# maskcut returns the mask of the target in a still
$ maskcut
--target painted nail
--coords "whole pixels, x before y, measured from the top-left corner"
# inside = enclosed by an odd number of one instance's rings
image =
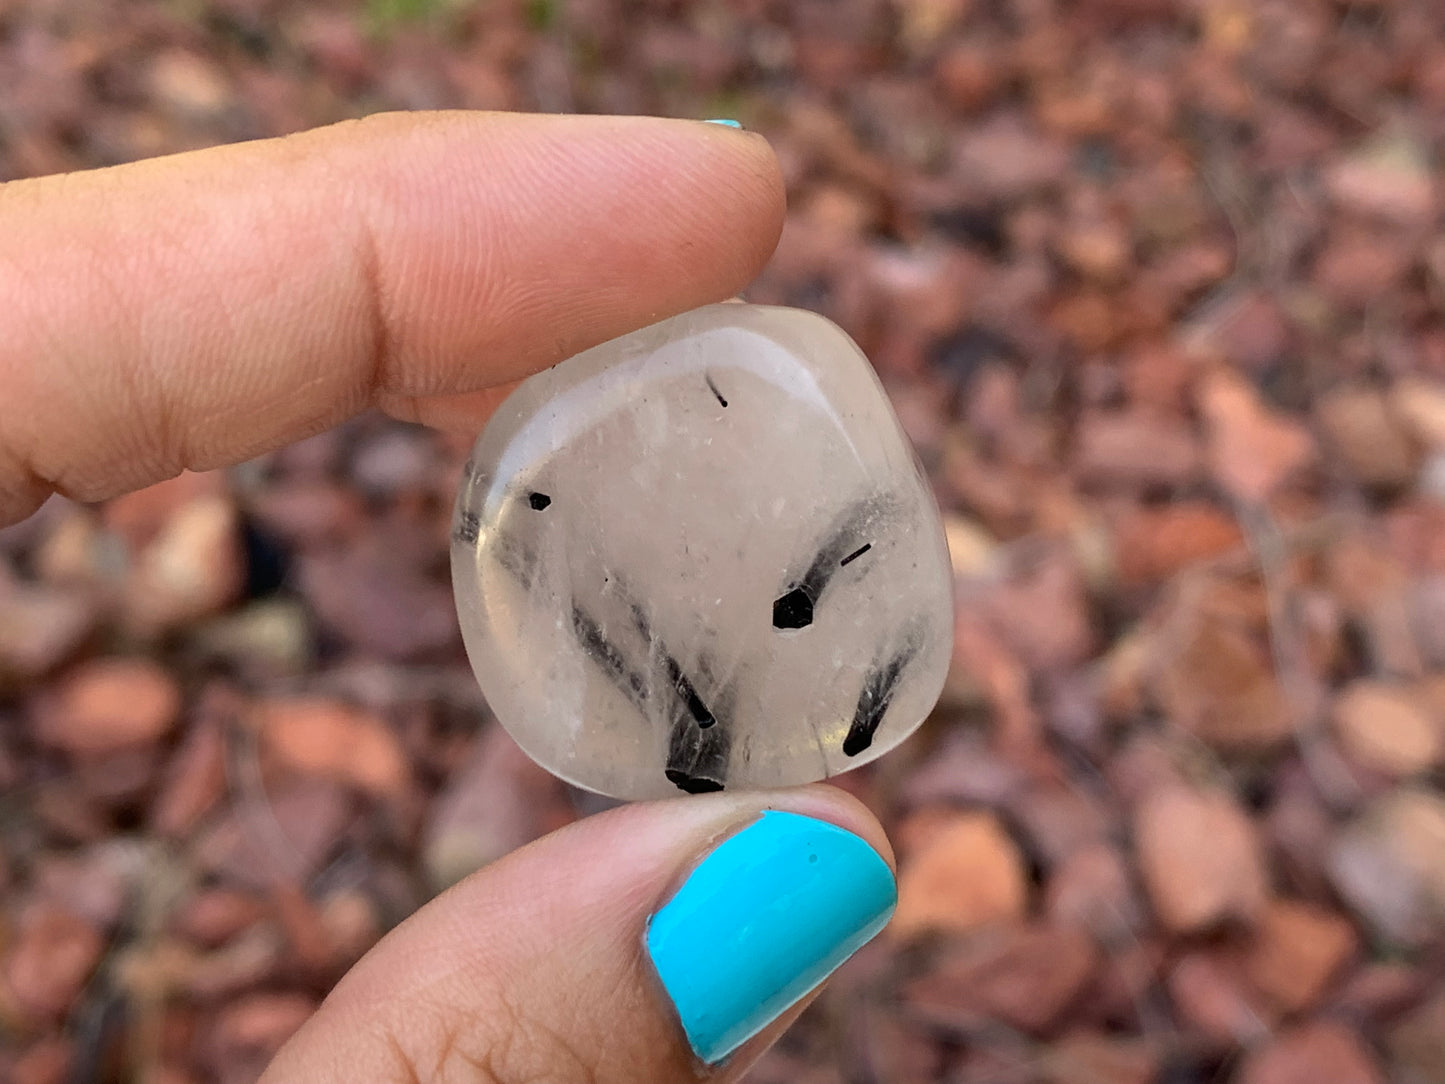
[[[707,854],[672,898],[650,920],[646,936],[647,949],[695,1053],[709,1065],[722,1060],[804,996],[885,926],[897,902],[894,876],[879,854],[861,837],[823,821],[784,811],[768,811]]]
[[[705,123],[714,124],[741,130],[743,126],[739,120],[722,118],[707,119]]]

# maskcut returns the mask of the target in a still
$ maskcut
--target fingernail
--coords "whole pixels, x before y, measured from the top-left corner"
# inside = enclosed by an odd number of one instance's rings
[[[704,123],[714,124],[741,130],[743,126],[740,121],[734,119],[720,118],[707,119]]]
[[[770,811],[722,842],[703,859],[673,897],[650,919],[646,935],[647,949],[696,1055],[708,1064],[719,1062],[804,996],[882,929],[895,909],[896,889],[893,873],[877,852],[861,837],[824,821],[784,811]]]

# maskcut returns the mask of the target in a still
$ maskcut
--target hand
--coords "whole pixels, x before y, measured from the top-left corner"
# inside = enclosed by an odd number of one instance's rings
[[[455,114],[374,117],[310,133],[87,173],[0,185],[0,525],[24,517],[53,492],[94,501],[177,474],[235,463],[323,429],[372,404],[409,420],[474,432],[515,380],[608,338],[737,291],[765,261],[780,231],[783,191],[776,162],[762,139],[694,121]],[[812,988],[885,922],[894,901],[891,851],[875,819],[839,791],[818,787],[770,794],[718,795],[631,806],[577,823],[486,868],[415,914],[359,963],[271,1065],[266,1082],[652,1082],[735,1079],[799,1010]]]

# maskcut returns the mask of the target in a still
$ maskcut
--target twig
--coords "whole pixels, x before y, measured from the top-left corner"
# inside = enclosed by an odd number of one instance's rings
[[[1348,808],[1360,795],[1359,787],[1332,749],[1320,740],[1321,706],[1324,701],[1317,682],[1311,675],[1301,635],[1295,624],[1286,563],[1288,548],[1274,518],[1263,504],[1247,505],[1237,501],[1234,513],[1245,534],[1246,543],[1255,557],[1266,599],[1268,636],[1274,668],[1290,715],[1291,728],[1304,766],[1323,798],[1334,809]]]

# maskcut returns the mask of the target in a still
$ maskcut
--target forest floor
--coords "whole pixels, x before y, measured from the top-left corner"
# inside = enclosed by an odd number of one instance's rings
[[[954,668],[935,716],[897,752],[838,781],[881,815],[901,853],[899,915],[751,1074],[752,1084],[1349,1084],[1445,1082],[1445,232],[1445,9],[1434,0],[749,0],[733,3],[375,0],[358,7],[275,0],[0,0],[0,181],[298,130],[379,110],[449,107],[736,117],[774,142],[789,182],[790,214],[778,254],[747,297],[816,309],[842,324],[874,362],[933,480],[947,523],[959,598]],[[0,1077],[15,1084],[248,1082],[369,943],[466,871],[600,806],[534,767],[490,719],[461,649],[447,571],[448,520],[465,447],[371,415],[225,474],[189,475],[95,508],[58,500],[0,536]]]

